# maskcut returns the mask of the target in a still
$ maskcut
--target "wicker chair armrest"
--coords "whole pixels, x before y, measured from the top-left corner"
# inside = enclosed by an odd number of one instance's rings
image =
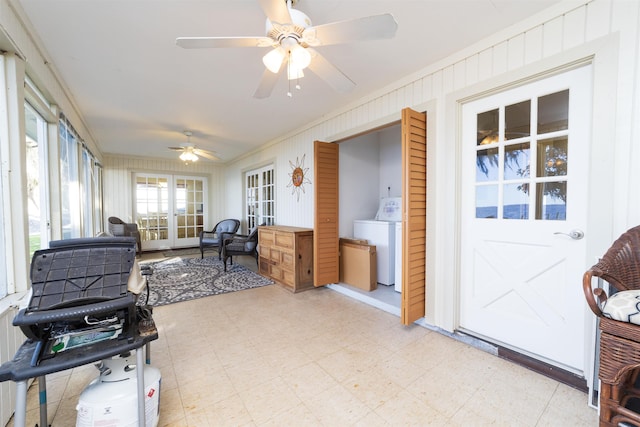
[[[202,241],[203,238],[212,238],[216,237],[215,229],[211,231],[202,231],[199,233],[199,237]]]
[[[583,274],[583,289],[587,303],[595,315],[601,317],[603,316],[601,309],[602,304],[607,300],[608,296],[604,289],[592,286],[592,280],[594,276],[598,277],[599,275],[597,271],[590,269]]]
[[[231,238],[232,239],[236,236],[238,236],[235,233],[231,232],[221,232],[220,235],[221,241],[223,242]]]
[[[126,232],[131,233],[138,232],[138,227],[136,223],[126,223],[124,224]]]
[[[225,245],[232,242],[243,242],[247,240],[248,236],[246,235],[227,233],[223,233],[225,234],[229,234],[232,236],[224,239],[224,243]]]

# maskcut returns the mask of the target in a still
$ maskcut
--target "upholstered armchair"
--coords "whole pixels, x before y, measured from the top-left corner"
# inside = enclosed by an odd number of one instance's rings
[[[202,259],[204,256],[204,251],[206,247],[213,247],[217,249],[218,253],[218,258],[221,259],[222,251],[222,245],[225,238],[228,238],[236,233],[240,225],[240,221],[236,219],[224,219],[216,224],[216,226],[210,231],[201,231],[199,235],[199,245]]]
[[[136,240],[137,250],[137,254],[140,254],[142,252],[141,243],[141,239],[137,224],[135,223],[126,223],[118,217],[112,217],[114,216],[108,218],[108,226],[109,234],[116,237],[134,237]]]
[[[248,255],[254,257],[257,264],[258,260],[258,253],[257,249],[258,245],[258,227],[256,227],[247,235],[236,235],[230,238],[225,239],[223,244],[222,253],[224,265],[224,271],[227,271],[227,259],[230,259],[231,265],[233,262],[232,256],[236,255]]]

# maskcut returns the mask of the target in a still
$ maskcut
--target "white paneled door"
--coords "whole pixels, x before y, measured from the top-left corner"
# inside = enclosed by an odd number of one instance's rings
[[[153,250],[177,247],[199,246],[199,234],[205,222],[205,212],[207,188],[207,179],[203,177],[145,174],[135,174],[135,217],[141,234],[143,250]]]
[[[582,294],[581,278],[586,266],[585,253],[588,232],[586,228],[588,183],[587,179],[591,120],[591,65],[578,68],[464,104],[462,108],[462,187],[460,329],[576,373],[583,373],[585,364],[584,298]]]

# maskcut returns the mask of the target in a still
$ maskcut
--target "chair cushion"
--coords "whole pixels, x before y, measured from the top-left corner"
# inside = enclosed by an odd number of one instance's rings
[[[640,290],[629,290],[627,291],[620,291],[609,297],[602,306],[602,311],[604,316],[611,319],[640,325]]]
[[[216,228],[215,232],[218,233],[234,233],[237,229],[236,222],[234,221],[228,221],[224,220],[219,223]]]
[[[251,231],[247,237],[247,240],[253,240],[255,239],[258,232],[258,227],[254,227]]]
[[[221,242],[220,241],[219,237],[204,237],[200,240],[202,244],[217,245]]]

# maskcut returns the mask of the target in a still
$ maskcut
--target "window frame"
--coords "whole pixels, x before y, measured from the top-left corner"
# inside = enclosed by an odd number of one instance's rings
[[[50,199],[49,198],[51,185],[49,181],[49,164],[48,166],[49,154],[48,123],[45,117],[27,100],[24,101],[25,114],[28,109],[29,113],[34,115],[37,121],[36,126],[37,140],[35,141],[38,145],[38,177],[39,197],[40,220],[45,222],[44,228],[40,225],[40,245],[37,249],[47,248],[51,237]],[[26,129],[26,113],[25,116],[25,144],[28,137]],[[30,169],[25,162],[27,176],[29,176]],[[30,248],[30,255],[34,252]],[[26,212],[29,214],[29,207]],[[32,239],[29,234],[29,241]]]

